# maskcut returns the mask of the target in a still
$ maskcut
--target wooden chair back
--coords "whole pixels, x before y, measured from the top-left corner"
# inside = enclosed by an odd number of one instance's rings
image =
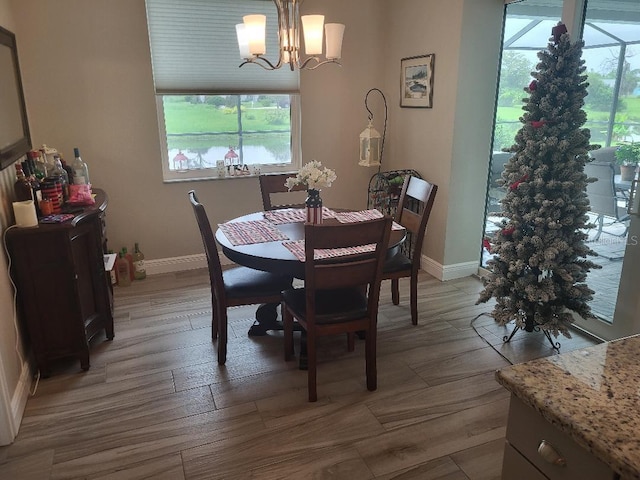
[[[376,319],[382,274],[382,268],[388,247],[392,220],[388,215],[379,219],[363,222],[334,225],[305,224],[305,285],[307,305],[307,321],[311,326],[314,322],[316,291],[356,287],[368,287],[368,304],[367,313],[370,319]],[[364,245],[375,245],[375,250],[361,253],[324,259],[314,259],[314,249],[333,249],[363,246]]]
[[[272,194],[284,194],[290,192],[298,192],[305,191],[307,188],[303,185],[296,185],[290,191],[285,185],[286,178],[295,177],[295,174],[264,174],[259,176],[259,180],[263,204],[263,210],[266,211],[285,208],[304,208],[304,202],[300,203],[291,203],[277,204],[272,201]]]
[[[395,221],[406,228],[411,237],[410,242],[410,250],[407,255],[411,260],[416,270],[420,267],[420,257],[428,220],[433,207],[437,190],[437,186],[419,178],[408,175],[405,178],[399,200]]]
[[[188,194],[196,219],[201,236],[207,261],[209,272],[211,287],[213,295],[220,305],[226,305],[226,293],[225,291],[221,264],[214,235],[204,207],[198,200],[195,191],[191,190]]]
[[[294,318],[306,333],[308,360],[307,368],[309,401],[317,401],[316,371],[317,365],[317,337],[347,333],[348,351],[354,351],[354,335],[363,331],[365,338],[366,388],[371,391],[377,389],[376,351],[377,319],[379,295],[382,278],[382,268],[388,247],[392,220],[390,216],[370,221],[346,224],[305,224],[305,289],[291,289],[283,291],[281,308],[283,319],[285,360],[290,360],[294,353],[293,338]],[[314,254],[319,250],[358,247],[371,244],[374,248],[361,248],[350,254],[323,258]]]

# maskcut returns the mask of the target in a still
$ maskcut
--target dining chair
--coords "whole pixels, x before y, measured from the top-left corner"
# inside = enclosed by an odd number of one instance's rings
[[[298,192],[306,190],[306,186],[302,184],[295,185],[290,191],[285,185],[286,178],[295,177],[295,174],[263,174],[259,176],[260,187],[262,198],[264,211],[287,208],[304,208],[304,201],[300,203],[274,203],[272,200],[272,194],[276,198],[277,194],[285,194],[289,192]]]
[[[317,337],[347,333],[349,351],[353,351],[353,339],[356,332],[363,332],[365,337],[366,382],[369,391],[377,389],[376,347],[378,303],[382,276],[382,267],[388,246],[392,220],[389,215],[379,219],[357,223],[333,225],[305,224],[305,283],[303,288],[289,289],[283,292],[281,309],[283,317],[285,360],[290,360],[294,355],[293,332],[294,318],[306,334],[306,341],[308,361],[308,397],[310,402],[317,401],[316,375],[317,363]],[[371,244],[371,249],[357,249],[358,253],[327,258],[316,258],[313,252],[322,249],[353,248]]]
[[[437,186],[419,178],[407,175],[404,181],[394,221],[406,228],[409,239],[408,247],[386,261],[383,267],[383,280],[391,280],[392,301],[394,305],[399,305],[399,278],[410,277],[410,300],[411,320],[413,325],[417,325],[418,318],[417,305],[417,292],[418,272],[420,268],[421,253],[428,220],[432,209],[437,191]]]
[[[221,264],[214,235],[204,207],[198,200],[195,191],[191,190],[188,194],[197,222],[203,243],[209,271],[212,303],[212,340],[218,339],[218,362],[221,366],[226,363],[227,345],[227,307],[268,303],[280,303],[282,291],[292,286],[292,277],[256,270],[246,267],[239,266],[223,270]]]

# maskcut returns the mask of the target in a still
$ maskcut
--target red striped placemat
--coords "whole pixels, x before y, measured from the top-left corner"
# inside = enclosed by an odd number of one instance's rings
[[[366,210],[351,212],[344,212],[336,213],[335,217],[339,222],[344,223],[352,223],[371,220],[377,219],[383,217],[383,215],[379,210],[375,209]],[[401,230],[405,228],[394,221],[392,225],[392,230]]]
[[[275,227],[273,224],[266,220],[255,220],[257,221],[234,222],[229,222],[217,225],[233,245],[244,245],[284,240],[288,240],[288,237]]]
[[[306,221],[306,209],[281,209],[277,210],[267,211],[264,214],[265,218],[274,224],[297,223]],[[323,207],[323,219],[332,218],[336,215],[333,211],[326,207]]]
[[[363,246],[329,249],[316,249],[314,252],[314,258],[317,260],[329,258],[333,258],[343,256],[364,253],[369,253],[375,251],[376,245],[374,244],[361,245]],[[305,247],[304,240],[299,240],[295,241],[286,241],[281,243],[292,252],[297,259],[303,262],[305,261]]]

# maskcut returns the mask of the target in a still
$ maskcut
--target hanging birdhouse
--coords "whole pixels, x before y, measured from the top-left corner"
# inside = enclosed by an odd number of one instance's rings
[[[238,154],[233,150],[235,149],[231,146],[230,145],[229,150],[225,155],[224,158],[225,166],[232,166],[237,165],[240,163]]]
[[[173,159],[173,169],[177,171],[186,171],[189,169],[188,162],[188,157],[181,152],[181,150],[180,149],[178,153]]]

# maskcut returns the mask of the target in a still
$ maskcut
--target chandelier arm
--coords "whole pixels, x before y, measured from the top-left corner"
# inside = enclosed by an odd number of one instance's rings
[[[279,69],[281,66],[281,60],[275,65],[266,58],[260,56],[254,57],[256,58],[247,59],[239,65],[239,68],[247,64],[254,64],[259,66],[268,71]]]
[[[341,67],[342,66],[338,61],[333,59],[329,60],[320,61],[315,65],[311,67],[307,67],[306,64],[309,60],[308,58],[303,64],[303,66],[299,67],[301,69],[314,70],[317,68],[326,64],[333,63]]]
[[[378,92],[381,96],[383,101],[385,114],[381,146],[380,153],[380,165],[378,171],[379,173],[381,169],[385,141],[386,137],[387,122],[388,116],[388,111],[386,97],[380,89],[376,88],[371,88],[365,96],[365,107],[369,114],[368,120],[372,121],[374,117],[372,112],[368,106],[368,98],[370,93],[374,91]]]

